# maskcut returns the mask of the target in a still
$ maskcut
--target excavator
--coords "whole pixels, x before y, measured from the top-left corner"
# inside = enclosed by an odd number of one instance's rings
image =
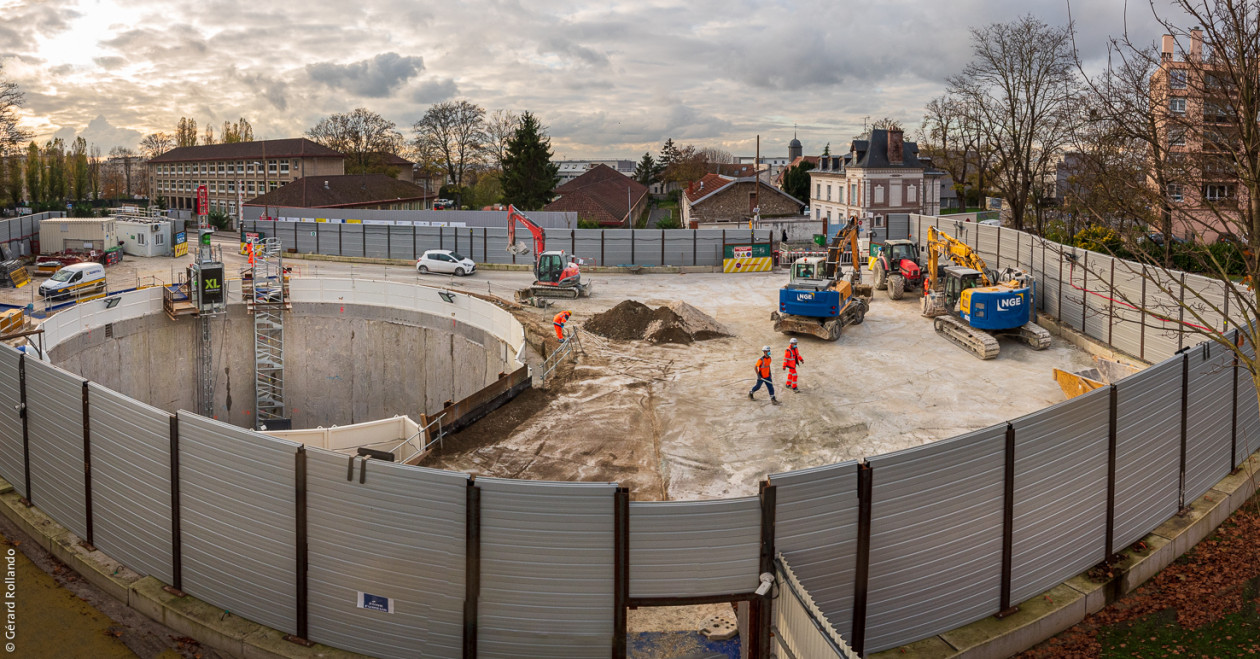
[[[935,332],[983,360],[997,357],[1000,350],[997,336],[1011,336],[1026,343],[1036,350],[1043,350],[1049,347],[1051,339],[1049,332],[1035,323],[1035,281],[1027,272],[1009,267],[994,276],[979,256],[967,245],[931,226],[927,232],[928,258],[922,303],[922,316],[934,318]],[[947,257],[955,265],[938,267],[940,257]]]
[[[516,255],[528,254],[530,249],[524,242],[516,243],[515,236],[516,224],[521,223],[533,236],[535,258],[534,271],[535,281],[529,288],[517,292],[518,300],[533,298],[562,298],[575,299],[579,297],[588,297],[591,292],[591,283],[582,281],[578,263],[574,260],[567,258],[564,251],[545,251],[545,231],[509,204],[507,217],[508,229],[507,251]]]
[[[771,314],[775,332],[810,334],[826,340],[837,340],[844,326],[862,323],[872,295],[871,285],[861,285],[856,220],[852,221],[834,238],[825,257],[802,257],[792,264],[789,283],[780,289],[779,310]],[[841,264],[846,247],[852,258],[853,270],[845,277]]]

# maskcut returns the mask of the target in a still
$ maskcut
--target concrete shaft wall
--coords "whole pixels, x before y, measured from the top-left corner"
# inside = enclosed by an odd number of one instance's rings
[[[506,344],[482,330],[416,311],[375,306],[297,303],[285,319],[285,397],[294,428],[344,425],[404,414],[415,418],[440,411],[444,402],[460,400],[496,380],[499,373],[511,370],[512,353]],[[111,324],[108,332],[100,328],[66,339],[51,350],[52,361],[63,368],[123,394],[167,411],[196,410],[198,320],[189,317],[173,321],[161,313]],[[253,319],[237,304],[226,315],[213,320],[215,363],[215,418],[237,425],[252,427],[254,410]]]

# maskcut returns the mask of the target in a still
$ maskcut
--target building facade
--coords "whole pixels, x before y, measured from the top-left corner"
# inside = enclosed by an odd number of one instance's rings
[[[164,198],[171,209],[194,210],[198,187],[207,186],[209,208],[225,212],[236,221],[241,205],[245,202],[279,188],[299,178],[310,176],[334,176],[344,174],[345,155],[304,138],[297,138],[175,148],[146,162],[151,198]]]
[[[886,226],[887,215],[893,213],[917,213],[935,215],[940,213],[941,180],[946,173],[931,166],[930,161],[919,157],[917,143],[904,141],[903,130],[872,129],[868,139],[853,140],[849,154],[820,157],[818,167],[810,171],[811,181],[810,209],[813,219],[830,224],[843,224],[853,217],[863,220],[865,229],[878,229]]]
[[[437,194],[414,184],[388,175],[379,173],[330,176],[310,176],[297,179],[275,190],[245,201],[245,207],[264,207],[263,215],[271,216],[266,209],[270,207],[371,209],[376,210],[428,210]]]
[[[694,224],[724,222],[747,222],[756,215],[762,218],[785,217],[795,219],[802,217],[803,202],[754,177],[735,178],[711,173],[690,185],[684,192],[680,200],[683,227],[690,227]]]
[[[554,190],[555,198],[542,210],[565,212],[576,212],[580,221],[597,224],[601,227],[618,228],[633,228],[633,223],[646,212],[649,199],[649,189],[632,178],[606,165],[597,164],[578,177],[560,185]]]

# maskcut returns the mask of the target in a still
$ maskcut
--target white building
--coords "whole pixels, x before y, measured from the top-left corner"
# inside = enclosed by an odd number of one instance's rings
[[[844,224],[851,216],[864,220],[864,229],[884,228],[889,213],[917,213],[935,215],[940,211],[941,179],[946,173],[933,167],[929,161],[918,156],[917,143],[903,141],[903,130],[873,129],[868,139],[853,140],[850,152],[844,155],[821,157],[817,168],[811,170],[811,196],[810,205],[814,220],[825,220],[830,224]]]
[[[558,185],[562,185],[577,178],[592,168],[601,164],[609,167],[628,177],[632,178],[638,161],[614,159],[604,159],[600,160],[567,160],[553,161],[559,166],[558,171],[559,181]]]

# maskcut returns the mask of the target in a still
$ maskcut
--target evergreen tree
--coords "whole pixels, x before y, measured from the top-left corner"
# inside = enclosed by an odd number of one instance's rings
[[[658,165],[653,157],[649,153],[645,152],[642,158],[636,166],[633,176],[634,179],[643,185],[649,186],[658,180],[662,168]]]
[[[14,207],[19,206],[22,200],[23,184],[23,175],[20,158],[18,152],[14,152],[5,159],[5,165],[6,171],[4,191],[5,194],[4,199],[11,201]]]
[[[67,199],[69,193],[68,174],[64,141],[60,138],[55,138],[45,144],[43,158],[46,169],[44,180],[45,188],[45,201],[51,204],[59,205]]]
[[[558,165],[551,162],[550,140],[536,117],[528,112],[521,114],[519,126],[508,142],[503,161],[502,190],[504,202],[523,210],[539,210],[552,199],[552,192],[559,182]]]
[[[829,141],[825,146],[822,154],[820,154],[824,157],[826,157],[830,156],[830,146]]]
[[[28,148],[25,169],[27,196],[32,208],[44,201],[43,168],[43,163],[39,147],[35,142],[31,142]]]
[[[810,196],[810,178],[808,171],[815,167],[812,163],[802,160],[798,165],[788,169],[783,178],[783,191],[802,202],[808,203]]]
[[[673,143],[672,138],[668,138],[662,148],[660,156],[658,159],[658,164],[662,171],[676,164],[680,158],[680,154],[677,148]]]

